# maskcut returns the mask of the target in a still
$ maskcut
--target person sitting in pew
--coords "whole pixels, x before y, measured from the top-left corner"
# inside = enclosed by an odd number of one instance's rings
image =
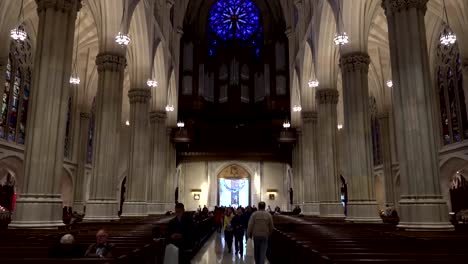
[[[109,258],[113,257],[113,253],[112,253],[114,246],[113,244],[109,243],[108,242],[108,233],[103,229],[102,229],[97,232],[96,237],[96,243],[91,244],[88,248],[85,254],[85,257],[92,257]]]
[[[193,227],[193,222],[192,218],[186,215],[185,212],[184,204],[178,202],[175,207],[175,212],[176,216],[168,223],[167,238],[168,244],[172,244],[179,249],[179,263],[190,263],[190,258],[187,253],[188,250],[192,249],[193,245],[193,237],[192,233]]]
[[[79,246],[75,244],[75,240],[72,234],[66,234],[65,235],[61,237],[60,241],[52,247],[48,255],[52,258],[78,258],[83,257],[83,251]]]

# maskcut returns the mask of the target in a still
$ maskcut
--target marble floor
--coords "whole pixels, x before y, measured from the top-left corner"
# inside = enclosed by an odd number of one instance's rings
[[[232,253],[228,253],[227,247],[225,247],[225,243],[223,234],[215,232],[200,250],[196,256],[192,260],[191,264],[215,264],[219,263],[226,264],[239,264],[243,263],[250,264],[254,264],[253,248],[246,249],[245,236],[244,239],[244,246],[243,255],[235,254],[234,243]],[[246,253],[252,253],[252,255],[246,255]],[[267,262],[264,264],[268,264],[268,260]]]

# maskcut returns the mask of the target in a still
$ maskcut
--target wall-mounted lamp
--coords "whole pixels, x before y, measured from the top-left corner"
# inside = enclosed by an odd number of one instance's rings
[[[276,195],[278,191],[276,190],[278,189],[267,189],[266,192],[268,194],[269,200],[275,200]]]
[[[190,191],[194,194],[193,195],[194,200],[200,200],[200,195],[202,191],[201,189],[193,189]]]

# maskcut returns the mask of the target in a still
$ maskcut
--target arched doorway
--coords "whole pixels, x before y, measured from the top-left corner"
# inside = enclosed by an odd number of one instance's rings
[[[217,204],[221,206],[233,206],[235,207],[242,206],[244,207],[251,204],[250,192],[251,186],[251,176],[247,170],[240,166],[234,164],[226,167],[218,174],[218,195]]]

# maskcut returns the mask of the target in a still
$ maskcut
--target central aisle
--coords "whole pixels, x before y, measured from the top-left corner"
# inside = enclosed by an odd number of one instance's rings
[[[200,250],[196,256],[192,260],[191,264],[212,264],[216,263],[229,264],[239,264],[243,263],[250,264],[254,264],[253,249],[249,249],[249,252],[252,252],[252,256],[246,256],[247,248],[246,250],[245,236],[244,239],[244,251],[243,249],[244,255],[240,257],[240,254],[235,254],[234,243],[233,244],[232,253],[228,253],[227,247],[225,247],[224,236],[222,234],[215,232]],[[268,260],[267,262],[264,264],[268,264]]]

